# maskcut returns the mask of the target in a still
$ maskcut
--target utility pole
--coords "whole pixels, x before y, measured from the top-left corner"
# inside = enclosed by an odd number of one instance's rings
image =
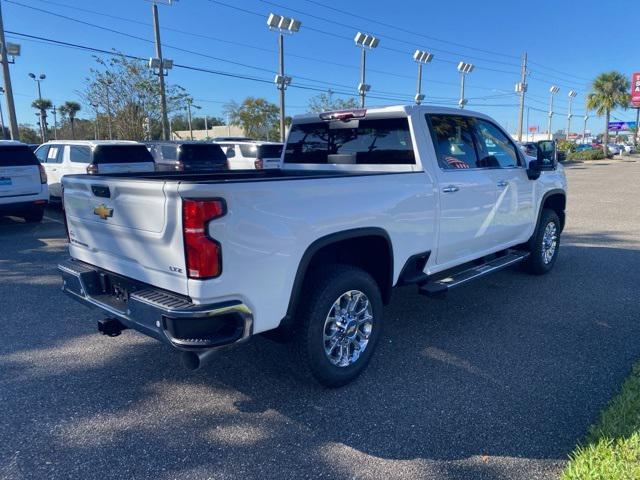
[[[108,130],[109,140],[113,140],[112,127],[112,118],[110,102],[110,87],[113,82],[109,77],[99,82],[105,87],[106,101],[106,107]],[[107,76],[109,73],[107,70]]]
[[[157,3],[153,0],[152,5],[152,9],[154,28],[155,43],[156,57],[159,61],[160,68],[159,75],[160,98],[161,104],[161,113],[162,135],[164,140],[169,140],[168,118],[164,76],[164,70],[162,53],[160,36],[160,32]]]
[[[54,140],[57,140],[57,116],[56,107],[57,106],[53,105],[51,111],[52,115],[53,113],[54,123]]]
[[[191,107],[192,101],[189,99],[187,99],[187,105],[188,119],[188,123],[190,134],[190,139],[193,140],[192,118]]]
[[[525,95],[527,88],[526,80],[527,70],[527,54],[528,53],[524,52],[522,57],[521,76],[521,80],[516,86],[516,90],[520,95],[519,113],[518,130],[518,141],[522,142],[523,124],[524,109],[525,99]]]
[[[209,131],[208,124],[208,117],[205,113],[204,119],[205,125],[205,139],[208,139],[209,135],[208,129]]]
[[[19,140],[19,132],[16,114],[9,68],[9,61],[7,57],[7,52],[5,36],[2,16],[1,3],[0,6],[0,53],[4,82],[4,89],[6,97],[7,107],[9,118],[10,135],[12,140]]]
[[[2,130],[2,138],[6,140],[7,138],[5,128],[4,117],[1,102],[0,103],[0,123]],[[3,87],[0,87],[0,94],[6,93]]]

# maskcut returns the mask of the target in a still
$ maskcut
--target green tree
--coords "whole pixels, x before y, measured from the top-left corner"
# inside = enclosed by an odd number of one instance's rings
[[[103,131],[111,121],[114,138],[140,140],[145,138],[145,125],[148,119],[152,137],[158,137],[161,130],[160,92],[158,79],[143,61],[129,59],[124,56],[117,55],[106,60],[99,57],[94,57],[99,67],[90,69],[89,75],[85,80],[85,88],[80,94],[85,103],[92,106],[93,110],[105,115],[106,122],[100,121]],[[177,85],[165,84],[168,112],[183,110],[185,100],[188,96],[184,88]]]
[[[611,111],[619,107],[626,109],[629,105],[629,93],[630,83],[626,76],[616,71],[601,73],[592,83],[591,90],[588,95],[586,107],[590,110],[594,110],[598,116],[605,115],[605,125],[603,139],[603,148],[606,155],[608,155],[607,145],[609,140],[609,124]]]
[[[27,124],[19,124],[19,132],[20,140],[25,143],[30,144],[40,144],[41,140],[40,136],[37,131]]]
[[[76,137],[75,125],[77,113],[81,110],[81,106],[78,102],[72,101],[66,101],[63,105],[58,108],[58,110],[62,118],[62,122],[68,119],[69,123],[71,127],[72,139],[75,139]]]
[[[234,101],[225,104],[223,110],[231,125],[241,126],[248,137],[263,140],[275,140],[279,139],[279,107],[263,98],[248,97],[240,104]]]
[[[32,102],[32,108],[38,110],[39,114],[40,122],[41,138],[43,142],[46,141],[46,133],[47,129],[46,120],[46,111],[52,107],[52,103],[50,99],[40,98],[42,99],[37,99]]]
[[[314,112],[319,112],[349,109],[358,108],[358,101],[353,96],[346,99],[334,98],[333,94],[330,90],[328,93],[322,93],[310,98],[308,103],[309,111]]]

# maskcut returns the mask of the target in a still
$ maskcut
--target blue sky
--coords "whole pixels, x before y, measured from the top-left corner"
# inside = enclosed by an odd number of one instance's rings
[[[602,1],[539,0],[532,3],[505,0],[440,2],[424,0],[387,1],[379,0],[181,0],[170,6],[159,6],[164,55],[179,64],[220,71],[271,81],[277,67],[276,34],[268,30],[265,19],[270,12],[291,16],[303,22],[299,33],[285,38],[286,72],[300,88],[287,89],[288,114],[303,113],[309,97],[329,88],[337,92],[354,93],[358,82],[359,52],[351,39],[358,30],[375,34],[380,38],[380,46],[368,56],[367,82],[373,86],[367,105],[410,103],[415,91],[416,66],[410,56],[417,47],[434,53],[434,61],[425,67],[423,89],[428,101],[454,106],[460,91],[456,62],[464,60],[477,66],[467,79],[468,108],[486,112],[514,132],[517,119],[517,97],[512,93],[519,78],[520,55],[526,50],[530,61],[529,91],[526,105],[529,109],[529,124],[546,131],[549,86],[559,85],[553,129],[565,128],[569,89],[578,91],[573,110],[575,115],[584,114],[584,103],[590,80],[602,71],[616,69],[629,76],[635,70],[640,70],[640,61],[632,27],[618,14],[602,23]],[[82,1],[78,0],[2,0],[5,30],[141,56],[153,56],[150,2],[143,0]],[[89,69],[94,63],[89,52],[42,43],[8,34],[6,40],[22,44],[22,55],[11,68],[19,123],[35,123],[36,117],[30,105],[36,94],[36,84],[28,76],[29,72],[48,75],[42,85],[43,95],[57,104],[77,98]],[[202,114],[219,115],[224,103],[232,99],[239,101],[250,94],[278,102],[274,84],[174,68],[167,81],[182,85],[195,97]],[[636,1],[618,0],[615,12],[633,12]],[[614,112],[614,119],[635,120],[634,110]],[[603,120],[592,116],[588,127],[595,132],[602,131]],[[37,10],[36,8],[104,27],[98,28]],[[582,118],[574,117],[572,131],[582,131]],[[149,40],[141,41],[104,28]],[[607,33],[598,32],[603,25],[611,28]]]

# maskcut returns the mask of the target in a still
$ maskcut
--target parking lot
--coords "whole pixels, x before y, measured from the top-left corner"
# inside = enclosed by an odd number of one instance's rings
[[[636,179],[640,177],[640,160],[602,161],[568,166],[569,191],[568,219],[558,262],[551,275],[533,278],[514,268],[451,293],[446,299],[432,300],[416,295],[415,288],[398,289],[385,313],[385,333],[369,368],[355,383],[331,391],[303,382],[292,375],[286,347],[261,338],[218,354],[210,366],[195,373],[182,369],[175,351],[129,330],[114,339],[96,334],[97,315],[62,295],[55,265],[66,256],[64,228],[59,209],[48,208],[44,223],[32,226],[10,218],[0,219],[0,401],[3,413],[0,431],[0,478],[318,478],[556,478],[568,454],[625,378],[634,360],[640,356],[638,289],[640,278],[640,201]]]

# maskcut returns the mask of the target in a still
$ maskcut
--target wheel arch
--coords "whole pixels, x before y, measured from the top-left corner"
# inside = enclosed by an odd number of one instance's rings
[[[536,223],[536,229],[537,229],[544,209],[551,209],[555,211],[560,221],[560,233],[564,230],[566,218],[565,212],[566,206],[566,192],[561,189],[552,189],[545,193],[541,201]]]
[[[282,327],[286,328],[292,325],[299,302],[299,298],[305,283],[308,273],[324,261],[351,265],[361,268],[371,274],[378,284],[385,305],[389,302],[392,288],[394,269],[392,242],[386,230],[376,227],[366,227],[337,232],[319,238],[309,245],[302,256],[298,266],[290,296],[286,315],[281,323]],[[353,261],[344,261],[347,254],[354,254]],[[371,252],[379,255],[370,256]]]

